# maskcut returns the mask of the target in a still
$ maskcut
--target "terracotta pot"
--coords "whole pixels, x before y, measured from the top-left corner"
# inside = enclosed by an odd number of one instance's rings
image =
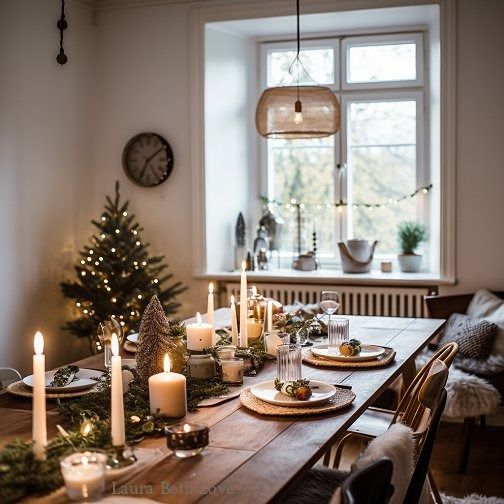
[[[399,264],[401,272],[409,272],[416,273],[420,271],[422,260],[422,255],[414,254],[399,254],[398,259]]]

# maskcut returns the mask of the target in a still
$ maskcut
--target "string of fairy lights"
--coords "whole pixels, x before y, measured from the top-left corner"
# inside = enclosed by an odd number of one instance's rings
[[[298,209],[313,208],[320,210],[324,208],[329,208],[336,207],[337,211],[341,213],[345,207],[350,207],[354,210],[361,208],[365,208],[370,210],[377,209],[381,209],[385,210],[389,207],[394,206],[407,199],[414,198],[420,194],[427,195],[432,189],[434,184],[429,184],[418,188],[412,193],[401,196],[402,197],[391,198],[380,203],[372,203],[356,202],[348,203],[341,200],[336,202],[318,203],[307,203],[298,201],[293,198],[288,202],[284,202],[273,199],[269,199],[266,197],[261,197],[261,200],[268,205],[275,205],[280,207],[284,207],[292,212],[296,212]]]
[[[99,280],[96,286],[97,290],[103,288],[109,293],[113,292],[110,286],[110,279],[106,273],[97,268],[103,264],[105,258],[101,255],[97,255],[98,251],[96,251],[92,248],[85,246],[84,249],[88,256],[80,260],[80,276],[85,278],[88,273]],[[94,302],[87,300],[76,301],[75,306],[82,312],[83,316],[92,317],[95,312],[92,307]],[[136,299],[142,300],[144,296],[140,293],[131,301],[126,303],[126,307],[130,308],[130,315],[134,317],[140,315],[138,308],[135,304]],[[122,229],[116,228],[112,234],[108,234],[102,231],[99,237],[102,242],[114,235],[119,235]],[[135,271],[149,266],[146,260],[140,261],[134,260],[133,264]],[[130,231],[137,239],[134,244],[139,248],[142,244],[139,237],[139,230],[134,228]],[[111,247],[109,251],[114,254],[124,262],[128,259],[125,255],[120,258],[120,254],[116,247]],[[111,318],[118,318],[121,326],[125,327],[124,316],[111,315]],[[117,298],[115,294],[111,294],[110,302],[117,303]],[[104,214],[100,219],[104,226],[107,221],[107,218]],[[155,284],[159,283],[159,278],[154,278],[151,282]],[[130,274],[125,270],[122,275],[124,278]],[[97,237],[93,237],[93,242],[98,245]],[[127,217],[128,213],[124,211],[121,216]],[[112,270],[109,275],[114,276],[114,272]],[[112,215],[114,219],[118,215]]]

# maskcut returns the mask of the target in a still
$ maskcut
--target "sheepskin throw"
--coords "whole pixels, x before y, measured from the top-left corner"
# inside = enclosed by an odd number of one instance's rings
[[[504,504],[504,499],[497,497],[487,497],[482,495],[476,494],[472,494],[462,498],[441,494],[443,504]]]
[[[368,446],[362,455],[353,463],[353,468],[359,469],[374,461],[387,457],[393,462],[393,468],[392,483],[394,487],[394,493],[390,500],[390,504],[402,504],[405,495],[414,470],[414,464],[413,460],[415,445],[412,429],[403,424],[398,423],[390,426],[388,430],[373,440]]]
[[[494,386],[484,379],[467,373],[458,369],[452,367],[449,371],[448,381],[446,385],[447,395],[447,401],[443,416],[460,418],[473,417],[494,413],[497,409],[501,401],[501,397],[499,392]],[[417,367],[421,367],[430,359],[431,353],[424,352],[418,356],[416,361]]]
[[[498,355],[491,354],[486,360],[477,360],[470,358],[466,358],[457,356],[454,362],[455,367],[467,372],[481,375],[490,376],[504,372],[504,354]]]
[[[504,355],[504,300],[492,293],[486,290],[479,290],[473,297],[467,309],[466,313],[471,317],[477,319],[484,319],[498,325],[492,349],[492,354],[500,355]]]
[[[439,343],[440,347],[451,342],[456,342],[459,346],[458,351],[460,355],[480,360],[486,359],[490,354],[497,327],[494,323],[483,320],[479,320],[473,319],[466,314],[453,313],[448,320],[441,339]]]

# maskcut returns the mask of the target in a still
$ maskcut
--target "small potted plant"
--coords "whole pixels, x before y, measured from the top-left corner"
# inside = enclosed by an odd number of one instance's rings
[[[398,229],[398,239],[400,247],[402,253],[398,255],[398,260],[400,268],[402,272],[419,272],[420,270],[422,259],[422,255],[416,254],[415,251],[422,242],[426,241],[427,237],[427,229],[424,225],[414,222],[406,221],[399,224]]]

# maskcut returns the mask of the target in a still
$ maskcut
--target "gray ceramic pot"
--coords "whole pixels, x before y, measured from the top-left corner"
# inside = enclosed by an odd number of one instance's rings
[[[416,273],[420,271],[422,260],[422,256],[415,254],[402,254],[398,256],[398,260],[401,272],[409,272]]]

